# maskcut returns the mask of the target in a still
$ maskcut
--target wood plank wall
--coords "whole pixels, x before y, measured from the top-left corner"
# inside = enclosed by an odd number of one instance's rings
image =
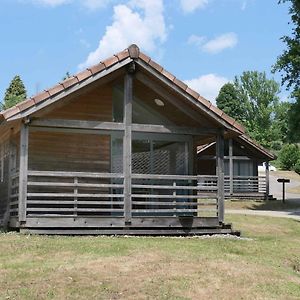
[[[29,137],[29,170],[54,171],[73,171],[96,172],[110,172],[110,136],[104,135],[52,132],[41,132],[30,132]],[[76,98],[71,102],[61,107],[54,110],[43,117],[46,119],[70,119],[96,121],[112,121],[112,87],[108,85],[89,92]]]

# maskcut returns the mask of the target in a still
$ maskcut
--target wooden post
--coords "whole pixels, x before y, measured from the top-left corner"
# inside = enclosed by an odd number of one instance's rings
[[[125,126],[123,144],[123,161],[124,183],[124,212],[125,226],[126,224],[130,225],[131,221],[132,213],[132,200],[131,195],[132,189],[131,184],[132,162],[132,111],[133,89],[133,75],[129,73],[125,74],[124,89],[124,124]]]
[[[265,200],[268,200],[269,198],[270,189],[269,184],[269,161],[266,161],[265,165],[266,167],[265,171],[266,181],[266,189]]]
[[[27,124],[22,123],[20,133],[20,156],[19,177],[19,206],[18,204],[19,212],[19,222],[26,222],[27,190],[28,168],[28,144],[29,128]]]
[[[10,213],[10,206],[12,187],[12,183],[13,165],[14,165],[13,160],[14,150],[13,145],[11,139],[11,131],[10,133],[9,140],[8,159],[8,188],[7,199],[6,210],[5,212],[3,226],[4,230],[7,230],[9,225]]]
[[[233,178],[234,180],[233,175],[233,140],[231,139],[229,139],[229,172],[230,188],[230,195],[233,195],[233,186],[234,188],[233,182]]]
[[[218,207],[218,214],[219,222],[222,223],[224,222],[224,138],[223,133],[221,133],[217,135],[216,142],[216,173],[218,180],[218,189],[217,193]]]

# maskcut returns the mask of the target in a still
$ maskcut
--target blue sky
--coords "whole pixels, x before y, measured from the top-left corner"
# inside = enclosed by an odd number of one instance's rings
[[[276,0],[126,0],[122,1],[112,0],[0,0],[0,34],[1,38],[0,51],[0,94],[1,100],[12,78],[18,73],[23,80],[30,96],[61,81],[67,71],[73,74],[88,66],[124,49],[132,43],[138,44],[142,50],[179,78],[186,81],[202,95],[213,101],[221,86],[246,70],[266,71],[267,75],[280,81],[279,75],[270,73],[271,66],[275,63],[277,56],[282,53],[284,46],[279,37],[291,32],[287,5],[278,5]],[[281,95],[284,99],[288,93],[283,90]]]

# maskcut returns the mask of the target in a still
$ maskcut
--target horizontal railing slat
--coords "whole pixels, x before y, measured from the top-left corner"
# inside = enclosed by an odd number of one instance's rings
[[[49,177],[69,177],[88,178],[124,178],[124,175],[121,173],[104,173],[84,172],[72,172],[54,171],[28,171],[28,176],[32,176]]]
[[[91,198],[108,198],[106,197],[113,198],[122,198],[125,196],[122,194],[83,194],[77,193],[79,194],[69,193],[27,193],[28,197],[66,197]]]
[[[66,200],[42,200],[38,199],[40,200],[28,200],[27,203],[29,205],[38,205],[36,204],[43,205],[74,205],[74,200],[64,201]],[[78,205],[123,205],[124,203],[124,201],[95,201],[91,200],[89,201],[85,201],[77,200],[76,203]]]
[[[122,188],[125,186],[122,184],[106,184],[80,183],[70,183],[52,182],[33,182],[29,181],[28,184],[28,186],[35,186],[42,187],[40,186],[52,187],[73,187],[92,188]]]

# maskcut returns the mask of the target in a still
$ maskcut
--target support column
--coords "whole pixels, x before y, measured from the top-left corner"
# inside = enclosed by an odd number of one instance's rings
[[[28,170],[28,144],[29,128],[27,124],[22,123],[20,133],[20,156],[19,177],[19,203],[18,207],[19,211],[19,222],[26,222],[27,192]]]
[[[230,195],[233,195],[233,140],[231,139],[229,139],[229,171],[230,191]]]
[[[265,200],[268,200],[270,192],[269,177],[269,161],[266,161],[265,166],[266,166],[265,170],[266,182],[266,189]]]
[[[218,214],[219,222],[222,223],[224,222],[224,137],[223,132],[217,135],[216,144],[216,174],[218,178],[218,189],[217,193],[218,207]]]
[[[14,147],[11,140],[11,135],[12,137],[11,131],[9,136],[9,140],[8,161],[8,188],[7,199],[6,210],[5,212],[3,226],[4,230],[7,230],[8,228],[10,216],[10,207],[12,188],[12,176],[14,172],[13,173],[14,161],[13,163],[14,157]]]
[[[125,75],[124,86],[124,124],[125,126],[123,144],[123,161],[124,183],[124,212],[125,226],[126,224],[130,225],[132,216],[132,199],[131,194],[132,190],[131,185],[132,163],[132,110],[133,88],[133,76],[130,72]]]

